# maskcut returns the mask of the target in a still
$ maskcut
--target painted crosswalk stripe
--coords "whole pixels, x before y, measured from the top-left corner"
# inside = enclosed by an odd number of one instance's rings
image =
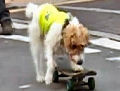
[[[96,8],[90,8],[82,7],[78,7],[64,6],[60,6],[58,7],[66,9],[77,10],[88,11],[99,12],[103,13],[107,13],[120,14],[120,10],[112,10],[108,9]]]
[[[7,39],[16,40],[25,42],[29,42],[30,41],[29,37],[25,36],[17,35],[10,35],[8,36],[0,35],[0,38]]]
[[[111,58],[106,58],[106,60],[113,62],[120,62],[120,57],[109,57]]]
[[[20,35],[10,35],[8,36],[0,35],[0,38],[7,39],[15,40],[20,41],[26,42],[30,42],[30,41],[29,37]],[[101,52],[101,50],[90,48],[85,48],[85,52],[86,54],[93,53],[97,53]]]
[[[20,23],[25,24],[31,23],[29,22],[31,21],[20,19],[12,18],[12,22]]]
[[[107,48],[113,49],[120,50],[120,42],[108,39],[109,38],[97,38],[99,39],[90,40],[91,43],[95,45],[96,45]]]
[[[24,89],[32,87],[31,86],[31,84],[25,84],[27,85],[23,85],[19,86],[19,88]]]
[[[101,50],[92,48],[87,48],[89,47],[85,48],[85,53],[88,54],[93,53],[97,53],[101,52]]]
[[[25,24],[13,22],[13,28],[18,29],[27,29],[28,28],[28,24]]]

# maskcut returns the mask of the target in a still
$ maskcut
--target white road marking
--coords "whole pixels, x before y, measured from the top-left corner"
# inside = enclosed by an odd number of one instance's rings
[[[61,8],[69,9],[74,10],[78,10],[87,11],[91,11],[98,12],[107,13],[120,14],[120,10],[113,10],[107,9],[95,8],[91,8],[81,7],[77,7],[65,6],[58,6]]]
[[[104,47],[113,49],[120,50],[120,42],[119,42],[112,40],[111,40],[107,38],[101,38],[97,39],[91,40],[90,41],[92,44]],[[30,42],[30,41],[29,37],[20,35],[11,35],[7,36],[3,35],[0,35],[0,38],[8,39],[21,41],[26,42]],[[94,53],[101,52],[101,50],[89,48],[86,48],[85,51],[85,53]]]
[[[113,57],[109,58],[106,58],[106,60],[113,62],[120,62],[120,57]]]
[[[25,24],[27,24],[31,21],[19,19],[12,18],[12,22],[20,23]]]
[[[85,53],[88,54],[93,53],[97,53],[101,52],[101,50],[90,48],[85,48]]]
[[[112,39],[119,41],[120,41],[120,35],[115,34],[111,33],[109,33],[98,31],[89,30],[89,34],[101,37],[104,37]]]
[[[0,35],[0,38],[8,39],[21,41],[26,42],[30,42],[30,41],[29,37],[20,35],[11,35],[7,36],[3,35]],[[85,48],[85,53],[89,54],[90,53],[96,53],[101,52],[101,50],[90,48]]]
[[[27,29],[28,27],[28,25],[26,24],[24,24],[13,22],[13,28],[18,29]]]
[[[0,38],[8,39],[17,40],[25,42],[29,42],[30,41],[29,37],[18,35],[12,35],[6,36],[4,35],[0,35]]]
[[[23,85],[19,86],[19,88],[23,89],[31,87],[31,84],[26,84],[28,85]]]
[[[74,3],[78,3],[83,2],[81,3],[85,2],[89,2],[94,1],[96,0],[68,0],[60,2],[55,2],[53,1],[55,0],[52,0],[53,2],[51,2],[56,4],[54,5],[58,5],[69,4],[73,3],[72,4]]]
[[[109,38],[101,38],[97,39],[91,40],[90,41],[92,44],[104,47],[112,49],[120,50],[120,42],[108,39]]]

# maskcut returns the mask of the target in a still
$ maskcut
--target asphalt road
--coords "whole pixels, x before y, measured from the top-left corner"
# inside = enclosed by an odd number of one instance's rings
[[[65,80],[59,81],[61,82],[56,84],[54,83],[49,86],[44,85],[46,84],[37,83],[35,80],[35,76],[33,64],[29,49],[29,44],[27,43],[22,43],[24,42],[10,40],[0,39],[0,91],[57,91],[66,91],[66,84],[65,86],[66,81]],[[120,71],[120,62],[112,62],[105,60],[105,58],[117,56],[119,56],[120,52],[120,51],[104,48],[92,45],[89,46],[92,48],[96,48],[102,50],[102,52],[101,53],[89,54],[86,55],[85,60],[84,67],[97,71],[97,76],[95,77],[96,83],[96,87],[95,91],[119,91],[120,89],[119,84],[120,86],[120,79],[119,81]],[[29,85],[30,83],[31,87],[24,89],[19,88],[19,86],[24,85]],[[80,90],[78,91],[89,91],[85,88]]]
[[[119,23],[120,25],[120,18],[119,20],[120,14],[120,13],[118,14],[112,13],[114,12],[110,13],[104,12],[99,12],[84,10],[79,9],[81,7],[83,7],[89,9],[94,8],[95,10],[100,9],[107,10],[105,9],[110,10],[111,10],[115,11],[113,10],[120,12],[119,9],[120,11],[120,0],[95,0],[97,1],[86,3],[76,3],[72,4],[60,5],[62,6],[66,6],[70,7],[66,9],[65,10],[72,12],[72,14],[78,17],[81,22],[82,23],[88,27],[88,28],[92,30],[104,32],[111,33],[115,34],[120,35],[120,28]],[[70,9],[72,8],[79,8],[77,9],[79,10],[74,9]],[[63,7],[62,9],[64,9]]]
[[[29,48],[29,44],[23,42],[11,40],[1,39],[0,37],[0,91],[66,91],[66,80],[61,80],[60,83],[54,83],[49,86],[47,86],[43,83],[37,83],[35,80],[35,74],[32,59]],[[86,68],[91,69],[97,71],[97,75],[95,78],[96,83],[96,87],[95,91],[120,91],[120,78],[119,80],[120,74],[120,62],[115,61],[111,62],[104,59],[111,57],[115,57],[120,56],[120,51],[102,47],[93,45],[92,44],[88,46],[91,48],[94,48],[99,49],[103,52],[91,54],[86,54],[85,59],[86,60],[83,65]],[[98,31],[97,29],[101,29],[99,30],[100,32],[102,28],[104,31],[105,32],[112,32],[112,28],[115,32],[114,33],[118,34],[119,30],[119,26],[117,24],[120,24],[119,21],[119,15],[113,14],[100,13],[81,11],[77,11],[69,10],[79,17],[80,21],[85,24],[88,28]],[[22,12],[19,16],[19,14],[12,14],[12,17],[15,18],[22,19],[26,19],[23,14]],[[26,36],[27,35],[26,30],[16,30],[14,34],[24,35]],[[23,85],[30,85],[30,87],[25,89],[19,88],[19,87]],[[86,87],[78,90],[79,91],[89,91]],[[109,0],[105,0],[106,1],[98,1],[103,3],[101,4],[105,6],[107,6],[104,3]],[[113,3],[113,6],[116,7],[117,7],[117,5],[115,6],[113,0],[111,0],[110,6],[112,5],[111,3]],[[106,24],[110,26],[109,27],[101,28],[101,27]],[[94,5],[98,6],[97,2],[91,2],[95,4],[93,4]],[[82,7],[85,5],[86,6],[90,4],[88,3],[84,3]],[[112,17],[112,20],[110,20],[114,22],[109,22],[110,17]],[[110,27],[111,25],[112,27],[111,31],[108,31]],[[117,25],[118,27],[117,29],[116,27]],[[98,37],[94,37],[95,39]],[[91,8],[92,6],[92,4],[91,3]],[[100,8],[103,6],[99,5],[101,6]],[[104,24],[103,22],[104,20]],[[116,24],[115,23],[116,20]]]
[[[87,28],[91,30],[104,32],[109,33],[120,35],[120,28],[119,23],[120,25],[120,18],[119,20],[120,14],[120,5],[119,6],[120,0],[95,0],[97,1],[86,3],[79,3],[69,4],[59,5],[62,6],[66,6],[70,7],[66,9],[61,7],[61,9],[65,9],[67,11],[72,13],[73,15],[78,17],[81,23],[85,25],[86,27],[87,25]],[[88,9],[92,8],[99,9],[112,10],[114,11],[110,13],[104,12],[99,12],[84,10],[79,9],[80,7],[84,7]],[[24,12],[20,12],[18,13],[14,13],[10,15],[14,18],[20,19],[27,20],[29,20],[24,16]],[[79,10],[74,9],[70,9],[73,8],[78,8]],[[119,12],[119,14],[117,13],[113,13],[115,12],[117,12],[115,11]]]

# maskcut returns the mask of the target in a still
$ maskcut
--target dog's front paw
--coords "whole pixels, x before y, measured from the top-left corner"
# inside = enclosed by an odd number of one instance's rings
[[[37,82],[44,82],[45,81],[45,77],[43,76],[37,76],[36,79]]]
[[[45,80],[46,85],[48,85],[52,83],[52,77],[54,76],[50,75],[46,75]]]
[[[73,69],[76,71],[83,71],[85,69],[81,66],[77,65],[75,65]]]
[[[78,65],[79,66],[75,69],[78,71],[83,71],[85,69],[83,67]]]

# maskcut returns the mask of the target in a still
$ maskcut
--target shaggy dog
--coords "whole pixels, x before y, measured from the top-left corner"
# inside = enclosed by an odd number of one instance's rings
[[[87,28],[86,28],[81,24],[79,22],[77,18],[72,16],[70,13],[67,13],[59,10],[54,6],[51,4],[43,4],[39,6],[31,3],[29,3],[26,8],[26,15],[28,18],[32,18],[31,22],[29,25],[28,31],[30,39],[31,51],[33,58],[35,66],[36,72],[36,80],[39,82],[43,82],[44,80],[46,84],[48,84],[52,83],[53,72],[54,72],[56,66],[56,60],[53,58],[56,47],[62,45],[68,55],[69,55],[72,68],[76,71],[80,71],[83,70],[82,63],[84,60],[84,49],[88,44],[88,33]],[[47,62],[47,69],[45,70],[44,68],[45,62]],[[46,60],[48,61],[44,61],[45,60]],[[58,51],[57,49],[56,51]]]

